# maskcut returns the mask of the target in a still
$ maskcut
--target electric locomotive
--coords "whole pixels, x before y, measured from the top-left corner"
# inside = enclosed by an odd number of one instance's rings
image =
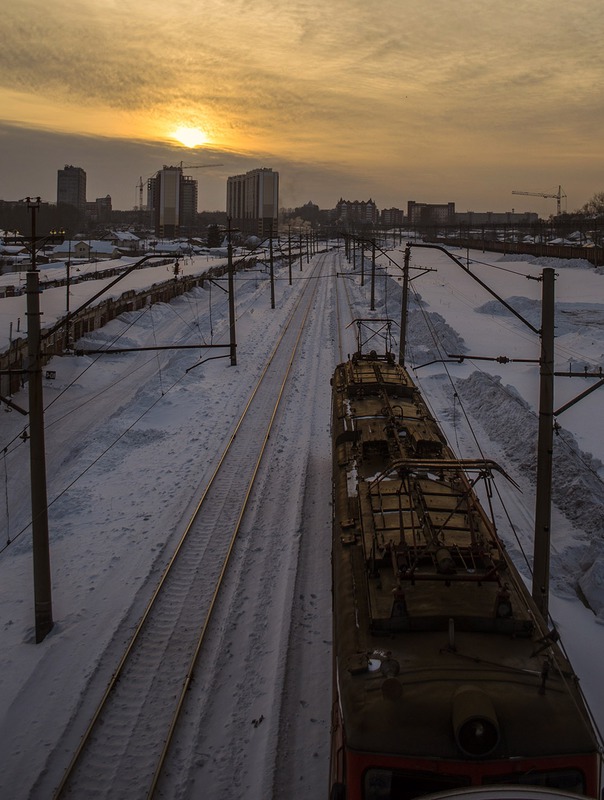
[[[332,418],[334,511],[332,553],[334,630],[334,688],[330,774],[330,800],[404,800],[440,792],[511,785],[541,787],[594,798],[599,797],[600,744],[573,670],[511,561],[484,506],[489,506],[494,461],[457,459],[409,375],[387,351],[383,356],[373,352],[357,354],[337,367],[332,382],[333,411]]]

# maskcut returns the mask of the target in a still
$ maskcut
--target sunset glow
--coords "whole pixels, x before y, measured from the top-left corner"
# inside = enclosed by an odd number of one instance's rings
[[[205,133],[198,128],[186,127],[179,127],[172,133],[172,137],[188,148],[193,148],[207,143],[208,139]]]
[[[540,192],[563,185],[572,210],[600,189],[604,152],[600,144],[604,115],[602,97],[604,5],[598,0],[573,5],[559,0],[499,4],[496,14],[485,0],[433,1],[422,5],[408,0],[386,0],[378,13],[364,0],[309,1],[281,8],[278,15],[268,0],[231,5],[221,0],[180,0],[177,14],[161,0],[121,3],[80,0],[76,16],[70,4],[26,0],[27,14],[46,32],[42,48],[33,29],[22,24],[23,6],[6,2],[3,11],[3,67],[0,77],[0,172],[5,198],[37,193],[56,195],[56,169],[71,160],[88,172],[90,193],[111,194],[115,207],[128,205],[137,180],[164,165],[181,162],[183,149],[204,148],[225,170],[205,176],[203,202],[217,208],[224,204],[224,176],[263,166],[279,170],[284,204],[294,206],[311,200],[330,208],[342,196],[359,199],[372,197],[380,207],[404,207],[409,198],[430,203],[452,201],[465,210],[553,211],[552,201],[512,197],[512,189]],[[94,46],[94,68],[79,43],[84,39]],[[137,33],[132,37],[131,21],[138,8]]]

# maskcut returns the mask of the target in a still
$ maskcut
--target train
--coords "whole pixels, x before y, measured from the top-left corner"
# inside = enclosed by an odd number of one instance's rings
[[[332,382],[333,522],[332,552],[333,640],[333,692],[329,789],[330,800],[401,800],[438,794],[496,796],[496,787],[526,787],[526,793],[600,798],[601,741],[576,677],[554,630],[542,617],[497,532],[491,507],[493,473],[500,468],[488,459],[463,460],[455,456],[411,376],[386,347],[384,353],[360,349],[335,369]]]

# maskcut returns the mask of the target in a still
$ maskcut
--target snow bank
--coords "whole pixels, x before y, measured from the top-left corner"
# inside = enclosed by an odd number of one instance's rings
[[[588,535],[580,539],[572,539],[571,552],[564,553],[567,567],[564,573],[569,588],[579,583],[591,607],[597,612],[604,609],[604,486],[598,475],[603,463],[581,450],[572,434],[560,428],[554,438],[552,488],[553,502],[571,522]],[[456,380],[457,391],[472,415],[476,417],[490,438],[499,445],[511,464],[515,465],[524,480],[534,485],[536,476],[538,419],[526,401],[511,387],[502,385],[500,377],[475,371],[469,378]]]

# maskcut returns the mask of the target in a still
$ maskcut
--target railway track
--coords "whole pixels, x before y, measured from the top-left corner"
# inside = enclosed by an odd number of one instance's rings
[[[75,797],[153,797],[191,684],[212,614],[263,455],[316,291],[316,277],[324,260],[321,256],[307,281],[264,370],[191,517],[159,584],[132,637],[54,795],[56,799]]]

